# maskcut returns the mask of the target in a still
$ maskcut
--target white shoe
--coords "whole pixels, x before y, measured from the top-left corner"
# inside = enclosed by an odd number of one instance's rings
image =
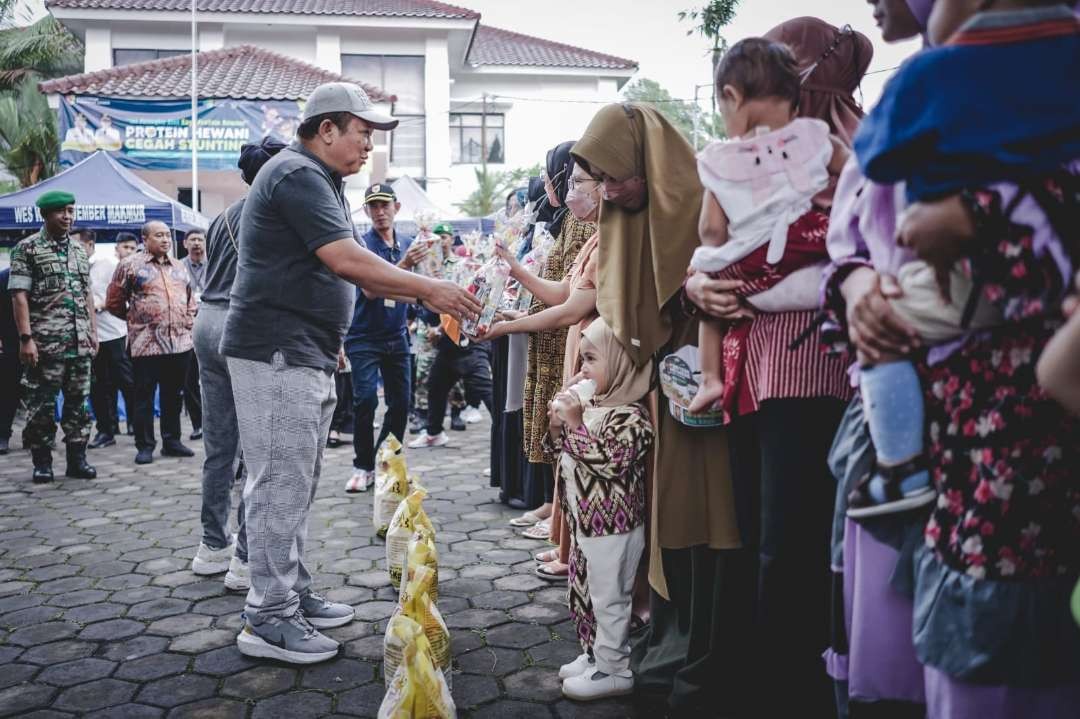
[[[568,698],[580,701],[588,701],[631,694],[634,686],[633,676],[604,675],[599,677],[599,673],[594,667],[581,675],[564,680],[562,684],[562,694]]]
[[[573,661],[560,667],[559,672],[559,679],[564,680],[581,675],[595,667],[595,661],[586,653],[582,653]]]
[[[373,472],[366,470],[355,470],[353,474],[346,484],[345,491],[348,493],[367,492],[373,481]]]
[[[250,587],[250,569],[248,563],[241,560],[234,554],[231,560],[226,574],[224,580],[224,584],[227,589],[235,591],[247,591]]]
[[[230,559],[233,557],[235,542],[221,549],[213,550],[203,543],[200,543],[196,554],[192,561],[192,570],[195,574],[204,576],[217,574],[227,571],[230,565]]]
[[[425,429],[417,438],[410,442],[408,446],[415,449],[422,448],[429,448],[445,446],[450,442],[449,438],[445,431],[441,432],[438,435],[430,436]]]
[[[478,407],[467,407],[461,414],[462,419],[468,424],[472,424],[479,423],[483,417]]]

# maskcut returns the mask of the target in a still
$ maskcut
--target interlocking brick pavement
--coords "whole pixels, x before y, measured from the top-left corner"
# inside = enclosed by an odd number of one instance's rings
[[[357,621],[326,633],[345,644],[336,660],[304,668],[242,657],[234,645],[245,597],[225,590],[220,577],[198,577],[189,570],[199,539],[201,442],[188,442],[198,455],[190,460],[159,457],[149,466],[135,466],[133,440],[122,436],[117,446],[89,452],[99,478],[91,481],[63,479],[63,456],[56,452],[57,483],[33,486],[29,453],[17,449],[0,461],[0,717],[150,717],[286,719],[327,716],[375,717],[383,696],[382,637],[396,598],[384,569],[384,546],[371,529],[372,494],[346,495],[342,488],[351,470],[351,446],[327,450],[326,468],[312,512],[307,553],[316,589],[331,599],[356,606]],[[483,470],[488,466],[489,424],[485,422],[452,434],[449,447],[408,451],[409,469],[431,493],[424,506],[438,529],[440,589],[439,606],[451,630],[454,659],[453,694],[461,717],[491,718],[660,716],[628,699],[579,704],[561,698],[556,668],[579,653],[565,605],[565,587],[556,588],[534,576],[532,554],[544,545],[518,536],[506,523],[516,512],[501,505]]]

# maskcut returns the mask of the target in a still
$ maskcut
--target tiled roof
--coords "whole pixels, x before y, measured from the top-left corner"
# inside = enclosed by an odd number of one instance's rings
[[[630,60],[544,39],[479,24],[467,61],[473,65],[531,66],[602,69],[636,70],[637,62]]]
[[[362,85],[374,102],[389,102],[395,98],[382,89],[338,75],[306,63],[249,45],[244,45],[198,54],[199,96],[205,98],[225,98],[259,100],[293,100],[305,98],[317,86],[326,82],[346,80]],[[189,54],[123,66],[49,80],[40,84],[41,92],[48,93],[135,97],[183,97],[191,95],[191,59]]]
[[[471,10],[432,0],[197,0],[197,9],[201,12],[213,12],[336,15],[382,17],[413,17],[418,18],[478,20],[481,15]],[[191,0],[46,0],[46,6],[50,8],[137,10],[164,11],[190,11]]]

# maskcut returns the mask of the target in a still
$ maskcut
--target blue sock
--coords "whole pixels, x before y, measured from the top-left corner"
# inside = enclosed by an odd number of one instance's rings
[[[923,450],[924,416],[923,394],[920,381],[912,363],[904,360],[861,369],[860,380],[862,399],[878,461],[882,465],[899,465],[921,455]],[[923,469],[901,481],[901,491],[906,494],[929,484],[929,474]],[[869,488],[876,503],[885,503],[884,480],[876,476]]]

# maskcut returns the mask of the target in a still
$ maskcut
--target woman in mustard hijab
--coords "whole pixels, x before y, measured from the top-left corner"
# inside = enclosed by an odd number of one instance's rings
[[[752,610],[753,560],[741,547],[731,484],[727,437],[725,429],[691,429],[675,421],[654,399],[652,410],[657,436],[651,487],[650,548],[651,624],[637,644],[633,669],[638,690],[661,695],[674,717],[736,713],[748,666],[744,660]],[[697,323],[683,314],[679,297],[691,255],[699,243],[697,221],[703,192],[692,147],[661,113],[648,105],[614,104],[600,109],[571,153],[582,168],[602,183],[597,275],[596,308],[638,367],[688,344],[696,344]]]

